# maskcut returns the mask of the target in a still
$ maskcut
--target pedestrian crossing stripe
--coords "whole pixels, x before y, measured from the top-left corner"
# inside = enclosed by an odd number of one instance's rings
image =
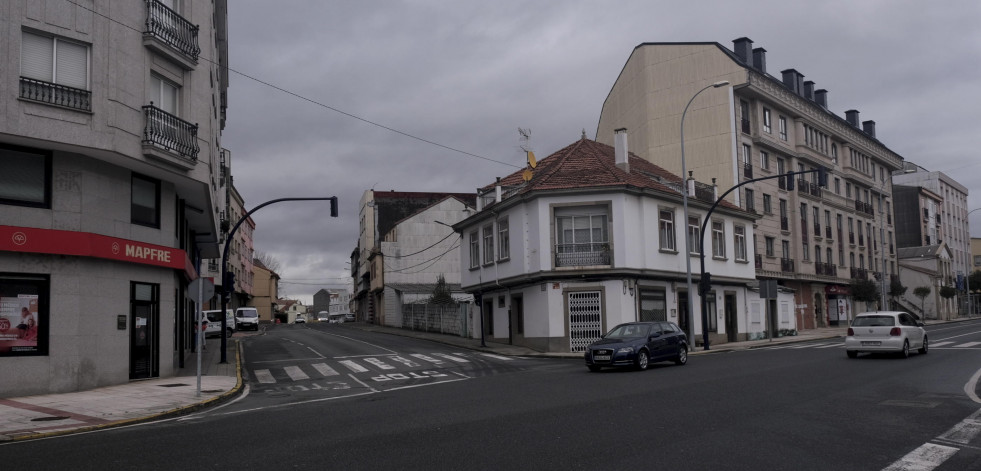
[[[390,357],[391,360],[401,363],[411,368],[417,367],[421,366],[419,364],[409,359],[399,356]]]
[[[445,363],[441,360],[422,354],[410,354],[410,356],[435,364],[442,364]]]
[[[508,357],[493,354],[485,353],[480,353],[480,355],[496,359],[507,361],[511,361],[513,359]]]
[[[460,363],[468,363],[471,361],[459,357],[447,354],[439,353],[435,353],[432,355],[447,359],[449,360]]]
[[[353,361],[349,360],[343,360],[338,363],[343,365],[352,371],[356,373],[366,372],[370,370],[360,365]]]
[[[396,368],[383,362],[377,358],[365,358],[364,361],[373,365],[383,370],[392,370]]]
[[[940,347],[945,345],[949,345],[955,343],[954,341],[945,341],[941,342],[934,343],[928,344],[933,347]]]
[[[268,369],[263,369],[259,370],[252,371],[258,381],[261,383],[274,383],[277,381],[273,377],[271,373]]]
[[[318,371],[321,375],[326,377],[331,376],[335,376],[339,374],[338,372],[326,364],[324,363],[319,363],[315,364],[310,365]]]
[[[310,377],[301,370],[299,366],[288,366],[283,369],[292,380],[297,381],[308,379]]]

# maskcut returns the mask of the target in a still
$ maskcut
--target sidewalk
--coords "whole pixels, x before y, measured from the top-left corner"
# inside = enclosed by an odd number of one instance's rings
[[[198,394],[197,373],[197,353],[192,353],[185,360],[185,367],[178,370],[176,376],[137,381],[119,385],[78,392],[0,399],[0,443],[9,441],[35,439],[132,424],[184,414],[219,403],[238,394],[243,386],[239,369],[240,358],[238,344],[242,334],[238,333],[233,338],[227,339],[226,364],[220,364],[220,339],[208,339],[208,349],[202,352],[200,394]]]
[[[202,354],[201,393],[197,393],[197,355],[192,353],[185,360],[185,366],[173,377],[145,380],[80,392],[0,399],[0,442],[35,439],[125,425],[181,415],[228,400],[242,391],[240,340],[250,335],[263,334],[265,327],[255,334],[240,332],[227,342],[227,363],[220,365],[220,339],[208,339],[209,349]],[[511,356],[582,359],[582,353],[558,353],[538,352],[525,347],[487,341],[481,346],[481,340],[360,323],[349,323],[344,327],[429,340],[451,346],[501,355]],[[803,331],[795,336],[711,345],[710,350],[698,349],[691,351],[690,355],[701,355],[823,339],[844,338],[848,326],[837,326]]]

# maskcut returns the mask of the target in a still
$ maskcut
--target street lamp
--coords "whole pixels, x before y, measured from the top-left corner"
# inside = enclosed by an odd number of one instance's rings
[[[729,81],[723,80],[709,85],[703,88],[694,94],[685,106],[681,119],[680,133],[682,180],[683,213],[684,215],[683,227],[685,228],[685,234],[687,297],[687,311],[685,314],[689,339],[693,339],[693,318],[692,314],[693,296],[691,261],[691,237],[688,225],[689,214],[688,205],[688,196],[687,173],[684,146],[684,126],[685,118],[688,108],[697,96],[704,91],[710,88],[717,88],[729,85]],[[699,246],[703,239],[700,234]],[[705,250],[702,246],[698,250]]]

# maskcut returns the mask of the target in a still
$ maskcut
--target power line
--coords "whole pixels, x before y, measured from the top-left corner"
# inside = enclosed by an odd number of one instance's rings
[[[297,98],[322,107],[343,115],[386,130],[422,142],[472,157],[517,168],[524,168],[518,165],[493,159],[459,149],[443,144],[396,129],[342,110],[299,94],[226,66],[225,69],[246,78]],[[66,0],[67,2],[86,10],[124,27],[142,34],[143,31],[102,14],[91,8],[81,5],[74,0]],[[221,65],[207,58],[199,57],[200,60],[216,65]]]

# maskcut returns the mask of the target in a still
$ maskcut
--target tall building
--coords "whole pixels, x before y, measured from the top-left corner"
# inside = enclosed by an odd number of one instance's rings
[[[219,256],[219,211],[225,206],[219,186],[221,175],[221,134],[225,119],[227,79],[226,2],[157,1],[121,2],[111,0],[92,2],[0,2],[0,62],[0,182],[0,378],[0,397],[73,391],[174,374],[192,346],[194,307],[186,288],[200,273],[202,260]]]
[[[750,38],[734,39],[732,51],[716,42],[680,43],[643,43],[634,48],[604,103],[596,132],[597,140],[612,146],[616,128],[631,130],[631,150],[639,156],[681,176],[683,151],[687,169],[698,182],[715,181],[721,194],[753,178],[774,177],[742,186],[728,196],[729,202],[760,214],[753,242],[757,279],[775,279],[780,286],[795,290],[797,325],[806,329],[846,320],[853,310],[869,308],[855,303],[850,291],[852,280],[877,280],[896,273],[896,257],[884,249],[891,245],[892,172],[901,168],[903,158],[876,138],[874,120],[860,122],[858,110],[850,109],[842,117],[829,110],[828,93],[794,68],[783,69],[778,78],[767,71],[765,48],[754,48]],[[788,182],[787,171],[813,171],[820,167],[831,169],[827,188],[819,187],[816,172],[795,176]],[[681,138],[682,116],[684,120],[684,147]]]

